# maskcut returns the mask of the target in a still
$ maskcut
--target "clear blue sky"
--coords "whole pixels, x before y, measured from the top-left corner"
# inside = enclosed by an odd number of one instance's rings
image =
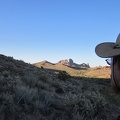
[[[115,42],[118,34],[120,33],[120,0],[0,0],[0,53],[8,56],[12,56],[16,59],[19,59],[29,63],[33,63],[45,60],[55,63],[63,59],[67,59],[71,58],[74,62],[79,64],[82,63],[89,63],[91,67],[102,65],[102,66],[107,65],[105,59],[98,57],[95,53],[95,46],[100,43],[105,42]]]

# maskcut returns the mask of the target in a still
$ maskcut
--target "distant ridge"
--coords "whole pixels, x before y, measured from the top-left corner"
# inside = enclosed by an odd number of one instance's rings
[[[48,61],[45,60],[41,62],[36,63],[38,64],[45,65],[45,66],[56,65]]]
[[[64,65],[68,65],[66,66],[77,68],[90,68],[89,63],[86,64],[86,63],[79,64],[75,63],[74,62],[72,59],[69,59],[69,62],[67,59],[63,60],[62,60],[57,63],[60,63]]]
[[[72,59],[67,60],[68,59],[62,60],[61,60],[57,63],[52,63],[46,60],[36,63],[33,64],[39,67],[42,66],[48,66],[61,64],[61,65],[70,67],[75,68],[90,68],[89,63],[85,64],[87,63],[82,63],[80,64],[74,63]]]

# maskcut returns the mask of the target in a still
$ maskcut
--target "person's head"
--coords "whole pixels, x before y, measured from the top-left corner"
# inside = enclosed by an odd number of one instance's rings
[[[111,83],[112,87],[120,91],[120,33],[117,38],[116,43],[112,42],[105,42],[100,44],[96,46],[95,51],[98,56],[104,58],[111,58],[106,60],[107,62],[111,67]]]

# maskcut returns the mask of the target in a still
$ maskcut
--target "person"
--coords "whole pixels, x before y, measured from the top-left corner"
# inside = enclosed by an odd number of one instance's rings
[[[120,91],[120,34],[119,34],[116,40],[116,42],[106,42],[98,44],[95,48],[95,53],[100,57],[105,58],[109,58],[106,60],[109,65],[110,65],[111,69],[111,85],[115,90]]]

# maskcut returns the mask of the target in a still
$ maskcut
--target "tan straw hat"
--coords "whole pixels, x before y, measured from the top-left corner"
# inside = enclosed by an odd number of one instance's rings
[[[97,45],[95,49],[96,54],[100,57],[105,58],[107,58],[115,56],[120,55],[120,33],[117,38],[116,43],[112,42],[105,42]]]

